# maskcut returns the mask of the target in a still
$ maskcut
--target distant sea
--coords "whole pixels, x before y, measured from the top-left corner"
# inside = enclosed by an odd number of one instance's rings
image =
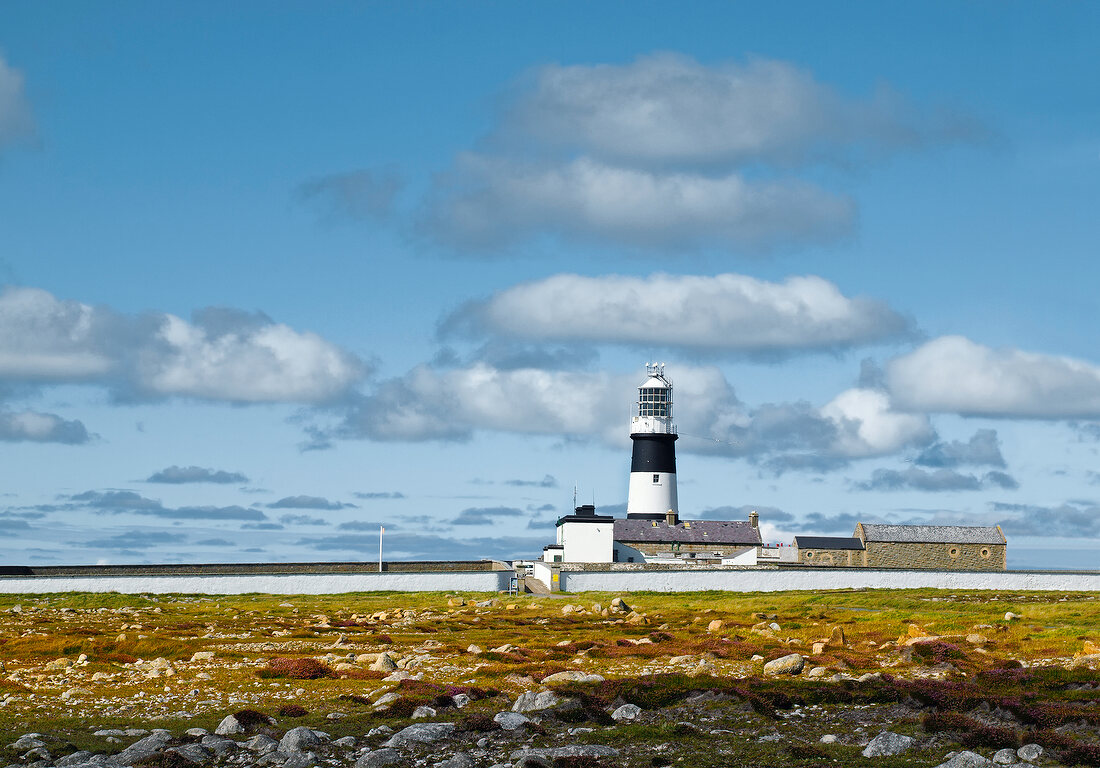
[[[1100,570],[1100,550],[1072,549],[1046,549],[1013,547],[1010,542],[1008,549],[1008,570]]]

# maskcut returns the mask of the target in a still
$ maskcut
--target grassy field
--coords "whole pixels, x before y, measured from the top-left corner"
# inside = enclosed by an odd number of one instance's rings
[[[781,730],[793,709],[826,725],[860,728],[856,720],[836,719],[837,708],[889,708],[909,700],[925,710],[898,721],[894,729],[935,736],[931,743],[983,743],[980,728],[1003,728],[984,739],[1074,741],[1076,762],[1092,765],[1090,728],[1100,721],[1091,644],[1100,642],[1100,603],[1094,594],[885,591],[802,593],[634,593],[622,595],[626,610],[610,611],[613,595],[590,593],[555,598],[488,594],[368,593],[326,596],[188,596],[93,594],[0,596],[0,734],[44,733],[64,749],[112,750],[96,730],[133,727],[213,729],[226,714],[248,709],[276,716],[285,727],[306,724],[332,734],[361,736],[374,725],[408,723],[412,708],[466,692],[476,701],[461,716],[509,708],[506,702],[555,671],[578,670],[607,677],[606,683],[564,683],[553,686],[588,703],[588,718],[622,700],[647,708],[673,708],[701,690],[742,704],[741,721]],[[620,740],[657,747],[675,737],[675,720],[656,727],[620,726],[602,734],[604,744]],[[765,677],[762,663],[793,653],[807,657],[805,672],[797,677]],[[790,765],[816,765],[825,755],[807,730],[803,746],[783,755]],[[383,652],[416,680],[384,680],[392,671],[372,669]],[[975,720],[975,713],[992,708],[1014,712],[1008,725]],[[388,710],[376,711],[373,702],[389,691],[400,695]],[[853,750],[850,744],[830,745],[833,760]],[[818,679],[807,679],[813,667],[822,667]],[[707,738],[696,741],[703,760]]]

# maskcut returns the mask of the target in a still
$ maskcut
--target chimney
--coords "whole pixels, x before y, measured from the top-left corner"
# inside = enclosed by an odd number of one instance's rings
[[[755,529],[759,529],[759,516],[756,510],[752,510],[749,515],[749,525]]]
[[[669,527],[673,527],[677,525],[678,521],[678,516],[677,512],[672,509],[668,509],[665,514],[665,521]]]

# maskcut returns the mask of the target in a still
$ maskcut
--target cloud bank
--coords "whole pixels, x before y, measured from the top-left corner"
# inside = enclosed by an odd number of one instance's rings
[[[234,403],[288,402],[325,403],[345,395],[365,374],[361,361],[313,333],[297,331],[261,315],[217,308],[197,312],[191,323],[168,313],[126,317],[108,309],[57,298],[45,291],[32,288],[9,287],[0,292],[0,380],[36,383],[95,383],[108,387],[121,399],[148,399],[182,397]]]
[[[900,408],[913,411],[958,413],[963,415],[1045,419],[1100,418],[1100,367],[1074,358],[1029,352],[1010,348],[992,349],[960,336],[944,336],[928,342],[912,352],[889,361],[886,368],[886,384],[893,398]]]
[[[791,277],[778,284],[742,275],[689,276],[658,273],[645,278],[619,275],[589,277],[573,274],[561,274],[507,288],[484,300],[471,301],[442,320],[440,334],[473,337],[490,335],[536,342],[584,342],[666,347],[714,351],[784,351],[837,348],[877,342],[901,336],[909,330],[910,322],[880,301],[845,297],[833,283],[816,276]]]
[[[196,466],[181,467],[174,465],[154,473],[145,482],[154,483],[181,484],[190,483],[209,483],[226,484],[245,483],[249,482],[248,478],[241,473],[210,469]]]

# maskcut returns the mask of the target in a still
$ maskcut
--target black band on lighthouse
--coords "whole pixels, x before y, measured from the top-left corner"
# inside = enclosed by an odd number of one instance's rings
[[[676,473],[674,443],[677,438],[676,434],[650,434],[639,433],[630,435],[633,442],[631,472],[651,472]]]

